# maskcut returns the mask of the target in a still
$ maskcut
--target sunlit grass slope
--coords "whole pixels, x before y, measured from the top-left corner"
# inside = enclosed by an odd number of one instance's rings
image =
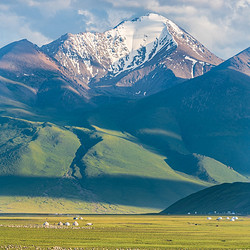
[[[73,133],[67,130],[48,123],[38,123],[6,117],[0,117],[0,136],[1,154],[0,171],[1,175],[9,175],[36,176],[50,176],[57,177],[66,175],[69,169],[69,167],[75,156],[75,153],[80,144],[77,136]]]
[[[209,184],[194,178],[181,175],[172,170],[164,160],[164,156],[154,153],[147,149],[133,137],[126,133],[96,128],[90,129],[65,127],[59,127],[50,123],[42,123],[7,117],[1,117],[0,123],[1,143],[0,151],[1,155],[1,166],[0,211],[5,212],[72,212],[77,211],[87,213],[125,213],[156,212],[165,206],[188,194],[201,189]]]
[[[93,177],[101,175],[128,175],[144,177],[165,179],[174,180],[187,180],[182,176],[181,176],[174,171],[169,166],[164,160],[164,156],[154,153],[147,149],[135,138],[127,134],[120,132],[101,129],[97,128],[97,135],[101,136],[101,141],[91,148],[84,157],[83,161],[86,166],[85,174],[89,177]]]
[[[88,188],[102,200],[112,204],[119,204],[129,206],[132,204],[139,207],[152,208],[158,209],[167,203],[169,204],[180,197],[184,197],[187,194],[201,189],[210,184],[192,176],[186,176],[175,171],[165,162],[165,157],[152,151],[151,148],[147,147],[139,142],[136,138],[126,133],[95,127],[95,131],[83,131],[89,134],[89,139],[85,138],[85,146],[90,144],[94,137],[96,141],[86,152],[83,158],[75,164],[81,169],[81,175],[80,182],[83,187]]]

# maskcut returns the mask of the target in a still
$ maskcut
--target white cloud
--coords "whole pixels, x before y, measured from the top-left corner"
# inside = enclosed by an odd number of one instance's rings
[[[91,12],[87,10],[78,10],[78,14],[82,16],[84,18],[82,19],[85,24],[85,27],[86,31],[94,32],[98,32],[105,31],[102,29],[105,29],[107,25],[107,19],[106,21],[100,20],[102,19]]]
[[[83,16],[85,18],[83,19],[85,23],[88,28],[92,29],[93,25],[95,25],[96,22],[95,19],[94,15],[90,12],[86,10],[78,10],[78,14]]]
[[[121,21],[126,20],[131,18],[134,13],[132,12],[120,10],[109,10],[107,11],[108,17],[108,26],[114,27],[115,26],[121,22]]]
[[[184,4],[184,3],[187,4],[192,4],[197,7],[207,7],[215,9],[222,8],[224,4],[225,0],[201,0],[203,1],[199,0],[181,0],[183,1],[178,1],[176,2],[180,2]]]
[[[249,46],[250,38],[250,17],[249,13],[250,9],[250,0],[216,0],[212,1],[208,0],[180,0],[169,6],[162,4],[156,7],[151,8],[151,10],[165,15],[174,21],[196,38],[216,54],[225,59],[235,54],[241,50]]]
[[[120,1],[112,0],[107,0],[105,1],[110,3],[115,7],[141,7],[142,3],[141,5],[141,2],[136,1],[132,0],[118,0]]]
[[[0,13],[0,28],[2,35],[1,41],[2,45],[7,44],[7,43],[25,38],[38,45],[41,45],[49,42],[52,41],[41,33],[42,32],[36,31],[31,29],[29,24],[26,22],[25,18],[21,17],[18,16],[13,13],[9,12],[3,13],[4,12]]]
[[[78,14],[82,16],[86,31],[99,32],[103,32],[111,28],[112,28],[125,19],[129,19],[133,14],[133,12],[126,11],[120,10],[115,10],[109,9],[111,10],[107,10],[107,16],[102,17],[90,11],[86,10],[78,10]]]
[[[10,24],[4,20],[0,20],[1,34],[4,34],[4,39],[1,38],[0,43],[2,44],[9,39],[10,42],[13,37],[19,37],[29,33],[29,40],[43,41],[50,40],[46,37],[50,36],[54,39],[58,38],[58,33],[52,31],[58,27],[61,33],[86,31],[98,31],[102,32],[113,27],[123,20],[132,17],[140,16],[149,12],[155,12],[163,15],[170,19],[186,30],[216,54],[224,58],[231,56],[240,50],[249,46],[250,37],[250,0],[42,0],[0,0],[0,14],[5,15]],[[13,15],[19,20],[15,27],[12,24],[12,20],[8,19],[8,15]],[[38,21],[33,11],[38,12],[40,20]],[[46,28],[46,24],[53,22],[53,27]],[[65,25],[60,22],[65,18]]]
[[[73,0],[18,0],[22,3],[24,3],[30,7],[34,7],[39,9],[42,14],[46,16],[52,16],[56,14],[59,11],[70,8],[72,1]]]
[[[9,6],[5,4],[0,4],[0,10],[3,11],[8,11],[9,10]]]
[[[197,13],[197,9],[192,6],[174,6],[166,5],[158,6],[156,5],[152,7],[148,7],[148,9],[152,11],[157,12],[164,14],[182,15],[193,15]]]
[[[250,0],[238,0],[236,4],[236,7],[239,8],[245,8],[249,7],[250,3]]]

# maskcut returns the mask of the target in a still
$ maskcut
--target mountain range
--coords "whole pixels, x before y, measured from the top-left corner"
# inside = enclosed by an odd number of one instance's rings
[[[0,49],[0,176],[2,182],[0,208],[1,212],[40,212],[131,213],[160,211],[179,199],[206,187],[226,182],[248,182],[250,173],[249,162],[249,118],[250,48],[225,61],[214,55],[194,38],[167,18],[152,13],[145,16],[121,23],[114,28],[103,33],[94,33],[66,34],[49,44],[39,47],[26,40],[12,43]]]

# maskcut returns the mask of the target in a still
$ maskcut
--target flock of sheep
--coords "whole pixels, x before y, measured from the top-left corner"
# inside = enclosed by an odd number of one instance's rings
[[[76,220],[83,220],[83,219],[81,216],[80,218],[76,217],[72,218],[76,221],[72,222],[74,223],[71,225],[75,226],[79,226],[79,224]],[[70,226],[71,224],[68,222],[64,223],[60,222],[59,221],[58,226]],[[50,225],[47,221],[43,223],[44,228],[45,227],[48,227]],[[93,223],[87,223],[86,226],[93,226]]]

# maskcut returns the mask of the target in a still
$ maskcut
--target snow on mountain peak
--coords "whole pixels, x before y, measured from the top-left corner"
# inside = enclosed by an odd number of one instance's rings
[[[169,52],[174,50],[180,45],[181,47],[185,46],[186,49],[200,58],[203,58],[204,46],[170,20],[158,14],[150,13],[150,14],[128,21],[123,21],[114,28],[102,33],[93,33],[89,32],[76,34],[77,35],[69,34],[64,36],[48,45],[44,46],[44,50],[56,59],[75,76],[83,82],[87,84],[94,78],[99,79],[105,76],[114,77],[125,71],[130,71],[140,67],[154,58],[160,51],[164,51],[164,56],[168,56]]]
[[[109,70],[115,74],[120,73],[125,70],[134,69],[138,67],[147,61],[151,60],[164,46],[167,50],[174,46],[177,46],[177,44],[174,40],[168,29],[169,20],[163,17],[156,14],[149,14],[149,15],[138,18],[131,21],[126,21],[115,27],[115,28],[104,33],[107,37],[112,36],[115,42],[116,47],[122,47],[124,50],[120,57],[119,56],[111,57],[112,63]],[[116,43],[117,39],[120,43],[118,44]]]

